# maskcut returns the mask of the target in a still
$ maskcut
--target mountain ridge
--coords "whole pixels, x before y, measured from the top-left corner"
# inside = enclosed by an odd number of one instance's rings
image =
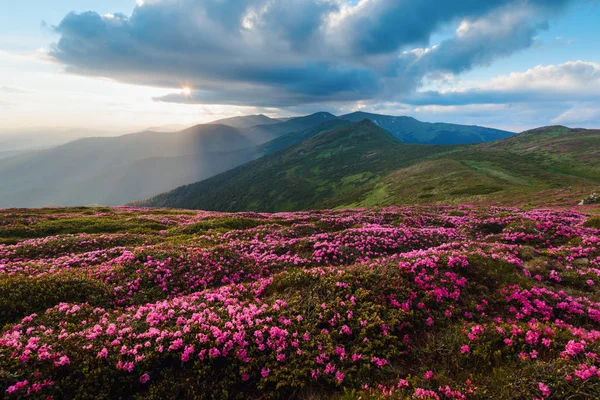
[[[396,140],[392,134],[367,119],[357,123],[324,132],[297,144],[202,182],[184,186],[146,201],[136,202],[132,204],[144,206],[178,207],[178,204],[170,204],[170,197],[177,196],[184,198],[183,203],[194,204],[191,208],[232,211],[244,210],[285,211],[298,208],[304,209],[320,201],[323,193],[333,196],[345,195],[345,190],[338,184],[340,180],[352,175],[354,171],[362,176],[356,178],[365,182],[377,179],[376,174],[380,171],[391,171],[391,167],[400,164],[392,159],[397,154],[402,154],[407,161],[413,158],[417,147],[426,154],[434,153],[446,150],[446,146],[420,145],[403,143]]]
[[[397,125],[414,124],[403,129],[411,137],[402,137],[400,130],[389,128],[385,130],[406,143],[414,143],[419,129],[431,129],[426,132],[432,142],[463,141],[469,138],[471,128],[467,126],[465,135],[438,130],[446,125],[423,123],[411,117],[396,117],[358,112],[339,117],[327,112],[318,112],[309,115],[284,119],[273,119],[260,114],[216,121],[208,124],[198,124],[176,132],[156,132],[148,130],[114,137],[94,137],[77,140],[53,148],[14,154],[0,158],[0,207],[63,205],[71,206],[91,204],[118,205],[153,196],[183,185],[201,181],[260,157],[283,150],[327,131],[352,124],[351,119],[367,119],[385,127],[385,121]],[[218,121],[252,126],[246,129],[238,129]],[[253,125],[258,119],[269,124]],[[440,140],[445,135],[453,140]],[[494,139],[493,135],[482,139]],[[420,139],[427,142],[427,136]]]
[[[236,116],[213,121],[208,124],[219,124],[228,125],[238,129],[245,129],[250,128],[254,126],[263,125],[274,124],[282,122],[281,120],[275,118],[271,118],[263,114],[258,114],[254,115]]]
[[[359,111],[337,117],[352,122],[357,122],[364,119],[369,119],[379,126],[387,130],[402,142],[430,144],[468,144],[485,142],[502,139],[514,135],[513,132],[506,131],[474,125],[463,125],[444,123],[439,122],[433,123],[423,122],[408,116],[394,116],[368,113]]]
[[[133,204],[139,206],[203,209],[218,211],[285,211],[345,207],[366,207],[421,203],[493,202],[503,204],[534,202],[540,193],[552,197],[564,196],[571,201],[600,184],[600,135],[585,131],[563,137],[563,145],[573,150],[565,155],[555,146],[557,135],[548,136],[547,129],[519,138],[512,137],[488,143],[468,145],[430,145],[399,142],[387,131],[367,119],[357,123],[321,133],[297,144],[201,182],[185,186]],[[528,140],[543,142],[550,140],[546,147],[527,151]],[[585,153],[583,147],[599,150],[592,153]],[[374,163],[363,163],[371,157]]]

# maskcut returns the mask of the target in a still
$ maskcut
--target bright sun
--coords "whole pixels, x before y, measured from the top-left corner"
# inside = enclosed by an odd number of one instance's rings
[[[187,96],[191,95],[191,88],[187,87],[183,87],[182,89],[182,93]]]

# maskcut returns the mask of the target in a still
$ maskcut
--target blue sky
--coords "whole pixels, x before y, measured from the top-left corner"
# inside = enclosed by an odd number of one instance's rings
[[[423,120],[485,125],[515,130],[550,124],[593,127],[600,125],[600,2],[592,0],[461,0],[456,2],[392,0],[247,0],[106,0],[0,1],[0,123],[3,129],[36,126],[81,126],[125,130],[164,124],[187,124],[204,122],[227,116],[254,113],[285,116],[324,110],[339,113],[361,110],[413,116]]]

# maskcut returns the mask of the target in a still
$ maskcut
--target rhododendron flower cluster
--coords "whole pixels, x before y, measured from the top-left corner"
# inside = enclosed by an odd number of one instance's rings
[[[588,215],[566,210],[523,210],[497,207],[479,208],[464,205],[453,207],[394,207],[378,210],[363,209],[270,214],[198,212],[128,208],[31,210],[0,210],[0,302],[0,327],[0,390],[7,398],[280,398],[352,396],[366,398],[431,399],[600,397],[600,230],[588,224]]]

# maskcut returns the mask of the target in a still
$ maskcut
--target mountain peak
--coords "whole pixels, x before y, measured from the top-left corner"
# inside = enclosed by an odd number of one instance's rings
[[[271,118],[263,114],[257,114],[255,115],[237,116],[218,120],[210,123],[213,124],[221,124],[230,126],[234,127],[238,129],[244,129],[259,125],[265,125],[276,124],[281,122],[280,120]]]
[[[387,131],[368,119],[365,119],[349,125],[340,127],[314,137],[306,141],[308,143],[321,145],[326,142],[328,146],[333,143],[332,140],[336,141],[335,146],[342,145],[349,145],[352,143],[363,143],[362,145],[369,147],[377,147],[384,143],[391,145],[400,145],[400,142],[396,139]]]
[[[556,135],[568,133],[575,131],[579,131],[584,129],[571,128],[561,125],[552,125],[550,126],[546,126],[533,129],[522,132],[519,135],[545,134],[552,134]]]
[[[204,124],[197,124],[188,128],[174,133],[194,133],[198,132],[203,133],[210,133],[217,130],[220,131],[234,131],[238,130],[235,127],[228,125],[216,122],[212,123]]]
[[[330,119],[337,118],[336,116],[328,112],[322,111],[323,112],[318,112],[304,116],[293,118],[295,119],[299,119],[301,118],[306,119],[319,117],[326,118]]]
[[[351,113],[343,115],[339,117],[340,119],[353,120],[357,121],[358,120],[366,119],[373,120],[378,118],[381,119],[402,120],[407,121],[405,120],[419,121],[414,118],[407,116],[395,116],[380,114],[370,113],[362,111],[356,111]]]
[[[442,123],[432,123],[422,122],[412,117],[404,116],[394,116],[375,114],[361,111],[357,111],[352,113],[340,116],[338,119],[356,123],[361,121],[367,119],[387,131],[400,141],[406,143],[439,144],[468,144],[486,142],[505,138],[513,135],[513,133],[494,129],[476,126],[470,126]]]
[[[373,128],[378,127],[373,121],[367,118],[365,118],[355,124],[356,127],[367,128]]]

